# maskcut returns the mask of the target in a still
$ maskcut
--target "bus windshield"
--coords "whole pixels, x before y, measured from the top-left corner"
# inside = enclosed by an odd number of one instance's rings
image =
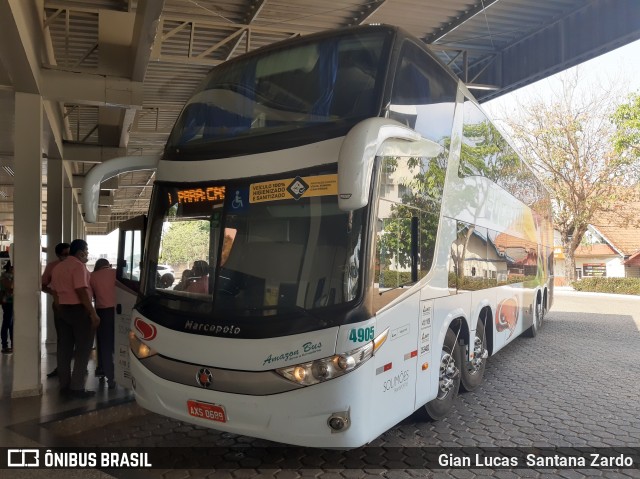
[[[376,84],[376,79],[384,78],[390,34],[387,30],[374,29],[306,42],[298,42],[293,46],[286,46],[256,55],[248,55],[237,61],[231,61],[213,69],[200,88],[187,103],[178,120],[168,141],[167,152],[183,151],[192,147],[201,147],[212,142],[295,130],[304,127],[336,122],[346,119],[360,119],[377,115],[381,86]]]
[[[207,311],[227,316],[259,316],[274,315],[284,311],[307,311],[348,302],[356,298],[361,287],[361,246],[364,214],[362,210],[350,213],[339,210],[336,197],[337,174],[281,178],[253,183],[203,184],[177,185],[156,183],[149,227],[150,231],[145,287],[146,296],[183,301],[179,308],[203,313]]]

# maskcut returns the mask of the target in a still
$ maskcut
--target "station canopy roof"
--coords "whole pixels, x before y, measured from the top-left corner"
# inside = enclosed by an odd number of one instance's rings
[[[13,228],[14,117],[15,92],[39,93],[45,100],[45,138],[49,142],[42,168],[43,184],[47,185],[46,162],[63,157],[73,176],[74,194],[79,195],[82,178],[95,164],[114,156],[160,153],[179,111],[210,68],[238,55],[287,38],[340,27],[372,23],[398,25],[426,42],[468,85],[480,101],[491,99],[640,38],[640,2],[636,0],[331,0],[327,1],[293,0],[8,0],[0,3],[0,108],[4,113],[0,119],[0,223],[9,233]],[[102,186],[98,224],[88,225],[88,234],[107,234],[122,221],[146,212],[154,178],[153,171],[126,173]],[[45,186],[43,190],[43,213],[47,207]]]

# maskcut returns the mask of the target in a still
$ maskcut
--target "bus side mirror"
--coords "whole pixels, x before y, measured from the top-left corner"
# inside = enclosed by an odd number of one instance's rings
[[[93,167],[85,177],[83,188],[83,194],[84,218],[87,223],[95,223],[97,219],[98,205],[100,188],[101,182],[125,172],[143,170],[152,170],[156,169],[161,157],[158,155],[144,155],[142,156],[132,156],[113,158],[105,161]]]
[[[425,139],[417,132],[394,120],[383,118],[370,118],[359,123],[349,131],[343,142],[338,159],[338,204],[340,209],[344,211],[354,211],[367,205],[369,200],[374,161],[376,156],[411,156],[415,157],[436,156],[442,151],[442,147],[433,141]]]

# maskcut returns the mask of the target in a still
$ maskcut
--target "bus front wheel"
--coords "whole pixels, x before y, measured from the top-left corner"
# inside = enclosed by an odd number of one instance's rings
[[[460,368],[461,362],[460,347],[456,345],[456,335],[450,328],[446,334],[441,354],[439,369],[439,376],[437,397],[424,406],[427,414],[432,420],[439,420],[445,417],[452,408],[457,397],[460,384]]]
[[[469,346],[473,349],[473,357],[468,363],[463,355],[462,360],[463,365],[461,369],[461,387],[463,391],[471,392],[477,389],[482,383],[486,365],[488,354],[486,347],[486,341],[485,326],[483,321],[479,320],[476,329],[475,338],[473,344]]]

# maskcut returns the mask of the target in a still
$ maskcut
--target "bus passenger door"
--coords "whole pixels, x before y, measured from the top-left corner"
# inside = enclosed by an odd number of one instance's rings
[[[126,388],[131,388],[131,381],[129,355],[129,337],[131,313],[136,301],[140,287],[140,278],[146,222],[146,216],[139,216],[123,222],[119,226],[118,256],[116,274],[116,307],[114,341],[114,354],[115,378],[117,383]]]
[[[389,330],[386,342],[380,348],[373,357],[375,364],[375,375],[373,379],[372,414],[384,432],[414,411],[416,379],[416,364],[418,353],[416,345],[419,301],[421,295],[417,293],[406,297],[401,301],[381,312],[377,313],[375,329],[376,334]]]

